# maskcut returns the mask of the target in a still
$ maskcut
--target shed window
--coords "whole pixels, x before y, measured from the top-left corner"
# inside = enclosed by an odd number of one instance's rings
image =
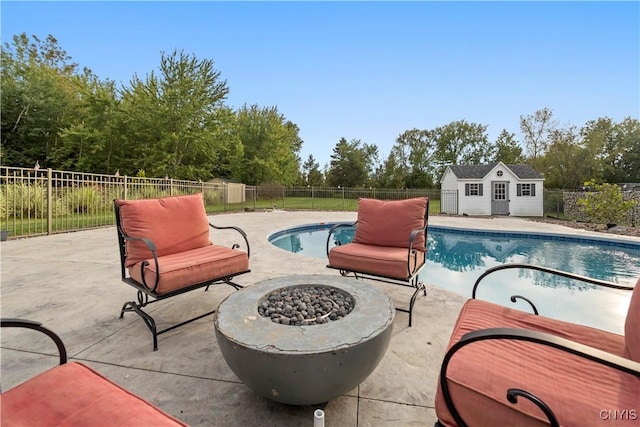
[[[472,184],[468,183],[466,184],[465,185],[465,196],[482,196],[483,194],[483,184],[481,183],[474,183]]]
[[[535,196],[535,183],[528,183],[526,184],[517,184],[517,196]]]

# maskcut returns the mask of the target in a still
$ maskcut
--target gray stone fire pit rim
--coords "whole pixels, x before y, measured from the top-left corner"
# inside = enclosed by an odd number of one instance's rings
[[[228,340],[241,347],[263,352],[284,355],[330,353],[343,350],[368,340],[383,332],[394,319],[395,309],[391,300],[384,292],[359,280],[339,276],[319,275],[291,275],[266,280],[246,287],[228,296],[221,304],[214,317],[216,334],[222,334]],[[342,319],[319,325],[294,326],[277,324],[259,314],[257,310],[258,301],[276,289],[300,285],[312,285],[332,286],[349,293],[355,301],[354,310]],[[367,307],[366,313],[361,309]]]

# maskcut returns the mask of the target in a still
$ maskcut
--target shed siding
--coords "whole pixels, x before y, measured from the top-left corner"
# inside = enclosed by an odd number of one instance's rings
[[[459,198],[459,214],[476,215],[490,215],[490,189],[484,181],[480,180],[459,180],[457,186]],[[483,196],[465,196],[465,184],[483,184]]]
[[[469,178],[459,179],[448,166],[441,182],[441,189],[448,192],[453,191],[458,191],[458,201],[457,212],[448,212],[444,206],[440,209],[445,213],[476,215],[491,215],[492,209],[492,182],[508,182],[509,216],[543,216],[543,209],[544,179],[520,179],[504,163],[499,163],[482,178],[475,179]],[[465,184],[483,184],[483,196],[465,196]],[[535,184],[535,196],[517,196],[517,184]],[[498,170],[502,171],[502,176],[497,175]]]
[[[511,186],[512,193],[510,197],[511,201],[510,207],[511,215],[516,216],[543,216],[543,193],[544,195],[543,181],[528,181],[525,180],[518,182],[524,184],[535,184],[535,196],[517,196],[515,182]]]
[[[441,189],[447,191],[454,191],[458,189],[457,186],[457,178],[449,168],[448,167],[443,178],[441,182]]]

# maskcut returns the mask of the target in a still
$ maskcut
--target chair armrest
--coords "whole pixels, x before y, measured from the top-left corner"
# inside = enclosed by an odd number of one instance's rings
[[[152,254],[154,260],[156,273],[154,283],[151,288],[146,282],[145,275],[145,267],[150,264],[146,261],[142,262],[141,267],[141,275],[144,286],[154,293],[157,288],[159,281],[159,266],[157,254],[157,250],[155,244],[149,238],[141,237],[134,237],[126,235],[120,228],[120,232],[124,241],[142,241],[148,247]]]
[[[550,334],[537,331],[513,328],[489,328],[470,332],[465,335],[446,352],[440,371],[440,385],[446,405],[459,426],[468,425],[463,421],[452,400],[448,385],[446,376],[449,363],[454,354],[463,347],[478,341],[491,340],[511,340],[526,341],[554,348],[626,373],[640,378],[640,363],[576,342]],[[528,398],[544,411],[552,425],[558,425],[557,420],[547,405],[534,395],[528,392],[518,393]],[[513,391],[520,392],[524,391],[510,388],[507,392],[509,402],[516,403]]]
[[[209,222],[209,226],[215,229],[221,230],[230,229],[235,231],[239,233],[242,237],[244,239],[247,250],[247,256],[250,257],[250,246],[246,234],[241,228],[233,226],[217,226]],[[232,250],[240,247],[237,243],[232,246]]]
[[[60,361],[60,365],[67,363],[67,353],[64,344],[59,336],[48,328],[43,327],[41,323],[29,320],[10,318],[2,318],[0,321],[0,327],[4,327],[25,328],[34,330],[42,333],[50,337],[56,345],[58,350]]]
[[[326,244],[326,253],[328,258],[330,250],[329,247],[330,243],[332,234],[334,234],[337,229],[341,227],[353,227],[357,225],[357,222],[352,222],[350,223],[339,223],[335,224],[330,228],[327,239]]]
[[[408,272],[409,276],[413,276],[422,266],[426,261],[426,252],[424,257],[423,262],[419,263],[417,257],[419,252],[415,249],[413,249],[413,244],[417,236],[421,234],[426,234],[426,230],[422,228],[420,229],[416,229],[411,232],[409,238],[409,242],[407,264]],[[413,270],[411,267],[411,259],[412,255],[415,259]]]
[[[472,291],[472,298],[476,299],[477,288],[482,280],[491,274],[501,270],[512,269],[524,269],[535,270],[554,275],[558,275],[563,277],[613,289],[633,291],[634,287],[630,286],[617,284],[609,281],[598,279],[588,277],[564,271],[546,267],[531,264],[519,263],[508,263],[489,268],[484,273],[479,276],[474,285]],[[535,305],[528,299],[520,295],[516,295],[511,297],[512,302],[519,298],[524,300],[530,304],[535,314],[539,314]]]
[[[425,229],[421,228],[422,229],[417,229],[412,231],[409,237],[409,249],[411,250],[412,247],[416,237],[420,234],[424,234],[426,231]]]

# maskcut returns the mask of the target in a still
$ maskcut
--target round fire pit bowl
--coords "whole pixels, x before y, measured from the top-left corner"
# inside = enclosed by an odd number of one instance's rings
[[[231,369],[241,381],[259,395],[278,402],[293,405],[313,405],[327,402],[353,389],[366,379],[375,369],[387,350],[391,335],[395,311],[392,301],[384,292],[353,278],[335,277],[324,275],[294,275],[267,280],[251,285],[233,293],[222,302],[215,314],[214,321],[216,338],[224,358]],[[305,321],[298,325],[277,323],[259,313],[259,308],[275,290],[287,296],[292,289],[300,287],[331,288],[347,299],[352,307],[351,311],[343,317],[323,323],[309,324]]]

